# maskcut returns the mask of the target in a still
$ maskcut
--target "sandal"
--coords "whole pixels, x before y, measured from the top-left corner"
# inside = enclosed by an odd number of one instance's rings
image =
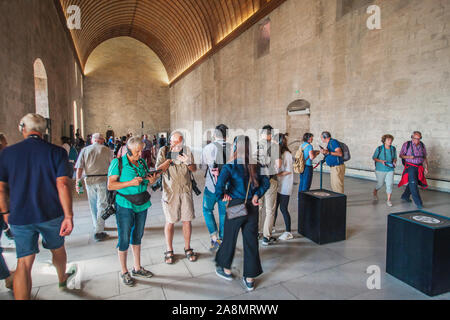
[[[164,253],[164,257],[166,265],[167,264],[173,264],[174,262],[174,252],[172,251],[168,251]]]
[[[192,248],[188,248],[190,249],[185,249],[185,254],[187,258],[188,258],[190,262],[196,262],[197,260],[197,255]]]

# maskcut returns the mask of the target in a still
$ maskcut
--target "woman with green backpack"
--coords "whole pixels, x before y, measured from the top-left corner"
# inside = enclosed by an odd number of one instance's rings
[[[392,144],[394,137],[389,134],[383,135],[381,140],[383,144],[376,149],[372,158],[375,162],[375,172],[377,180],[377,184],[373,192],[374,200],[378,201],[378,192],[386,183],[387,202],[387,206],[392,207],[391,197],[392,195],[392,190],[394,179],[394,171],[396,166],[397,158],[396,148]]]

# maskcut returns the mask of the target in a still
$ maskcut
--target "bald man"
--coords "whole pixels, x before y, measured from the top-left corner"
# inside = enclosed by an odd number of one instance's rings
[[[173,240],[174,232],[174,224],[180,221],[183,223],[183,233],[185,241],[185,254],[189,261],[194,262],[197,260],[197,255],[190,246],[192,227],[191,222],[195,217],[192,190],[192,185],[191,174],[197,170],[192,153],[188,147],[184,146],[184,140],[181,133],[176,132],[171,135],[170,142],[170,146],[164,146],[159,150],[156,162],[156,167],[164,172],[162,176],[163,193],[162,194],[162,204],[164,213],[166,220],[165,231],[167,250],[164,254],[166,264],[174,264]]]

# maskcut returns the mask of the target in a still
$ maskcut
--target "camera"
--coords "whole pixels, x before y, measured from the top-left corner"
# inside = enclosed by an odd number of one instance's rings
[[[162,177],[160,177],[156,182],[156,183],[151,186],[151,188],[154,192],[158,190],[159,189],[163,190],[162,189]]]
[[[198,188],[197,183],[194,178],[193,180],[192,178],[192,189],[196,195],[197,196],[199,196],[201,193],[200,189]]]
[[[106,220],[113,215],[116,214],[116,207],[115,209],[114,205],[108,204],[107,208],[106,208],[101,217],[102,217],[103,220]]]

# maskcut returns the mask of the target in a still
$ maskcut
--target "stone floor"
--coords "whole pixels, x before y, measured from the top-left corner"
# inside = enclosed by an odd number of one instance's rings
[[[55,269],[51,265],[51,254],[45,249],[37,256],[33,271],[33,298],[40,300],[69,299],[245,299],[253,300],[268,299],[431,299],[424,294],[385,273],[386,233],[387,214],[415,208],[399,201],[401,191],[396,189],[394,193],[394,208],[388,208],[383,201],[373,203],[371,193],[375,183],[346,177],[345,185],[348,198],[347,225],[347,241],[320,246],[297,234],[294,240],[279,243],[270,247],[261,247],[260,251],[264,273],[257,281],[257,290],[248,294],[238,281],[228,282],[222,280],[215,275],[213,257],[209,250],[209,238],[202,214],[202,197],[195,197],[196,219],[193,223],[192,247],[201,255],[196,263],[189,262],[182,255],[184,246],[180,224],[177,226],[174,240],[177,262],[170,266],[163,263],[164,241],[163,227],[164,222],[159,193],[152,194],[153,205],[150,209],[142,247],[142,264],[154,273],[154,277],[148,280],[139,280],[134,288],[125,287],[119,279],[119,264],[116,252],[117,235],[114,216],[107,221],[108,232],[113,239],[99,243],[94,241],[88,204],[85,197],[74,196],[75,226],[74,232],[66,240],[69,263],[77,263],[82,273],[82,290],[59,291]],[[423,195],[426,210],[450,217],[450,198],[448,194],[430,191],[424,191]],[[378,265],[382,271],[380,290],[369,290],[365,284],[369,275],[365,272],[370,265]],[[16,267],[14,244],[3,237],[1,244],[5,249],[4,255],[11,269]],[[240,274],[242,266],[242,248],[240,238],[233,268],[235,274]],[[296,196],[292,196],[290,204],[290,210],[295,231],[297,223]],[[12,294],[0,282],[0,299],[12,299]],[[276,227],[281,231],[284,224],[281,214]],[[450,292],[433,298],[450,300]],[[324,175],[324,187],[329,188],[329,175]],[[313,189],[318,187],[318,173],[314,177]],[[128,260],[130,269],[132,260],[131,253]],[[202,180],[199,173],[197,181]],[[382,192],[380,200],[386,195]]]

